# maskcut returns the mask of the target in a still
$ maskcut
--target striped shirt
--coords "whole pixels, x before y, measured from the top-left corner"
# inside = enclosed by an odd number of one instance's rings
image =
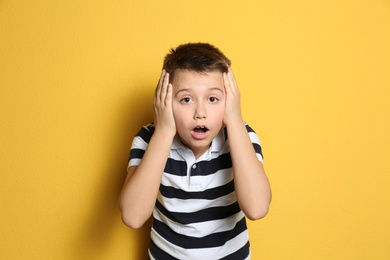
[[[150,259],[167,260],[179,259],[184,260],[218,260],[243,260],[250,259],[251,254],[249,244],[249,238],[245,216],[238,204],[234,188],[232,164],[227,136],[226,127],[223,127],[219,133],[214,139],[209,149],[197,159],[193,155],[192,151],[183,144],[178,136],[174,138],[161,181],[158,195],[153,213],[154,221],[152,226],[149,253]],[[133,140],[128,167],[138,166],[142,158],[154,131],[154,124],[143,127]],[[247,130],[258,158],[262,162],[262,153],[258,137],[250,127],[246,124]]]

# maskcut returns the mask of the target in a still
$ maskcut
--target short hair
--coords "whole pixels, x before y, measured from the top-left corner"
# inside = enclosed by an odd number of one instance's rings
[[[174,73],[176,69],[188,70],[197,72],[201,73],[206,72],[218,71],[222,73],[224,72],[228,72],[228,68],[231,64],[231,62],[219,49],[208,43],[189,43],[180,45],[175,49],[171,48],[169,53],[165,56],[164,60],[163,69],[170,74],[170,81],[172,82],[174,77]]]

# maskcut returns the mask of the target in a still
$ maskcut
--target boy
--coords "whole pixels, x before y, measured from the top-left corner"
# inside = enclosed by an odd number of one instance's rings
[[[203,43],[179,45],[165,57],[163,70],[155,92],[154,101],[154,124],[143,127],[134,139],[130,155],[128,173],[119,201],[123,222],[131,228],[140,228],[153,212],[154,217],[149,252],[150,259],[180,259],[203,260],[230,259],[235,260],[250,259],[249,239],[245,216],[252,220],[260,219],[267,214],[271,198],[270,185],[263,169],[261,149],[258,138],[252,129],[244,123],[241,115],[240,94],[228,60],[225,55],[212,45]]]

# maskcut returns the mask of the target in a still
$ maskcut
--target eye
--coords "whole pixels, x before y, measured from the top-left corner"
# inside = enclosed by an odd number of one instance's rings
[[[214,103],[218,101],[218,98],[214,97],[210,97],[209,100],[210,103]]]
[[[187,97],[185,98],[184,98],[180,101],[183,103],[189,103],[193,100],[191,98]]]

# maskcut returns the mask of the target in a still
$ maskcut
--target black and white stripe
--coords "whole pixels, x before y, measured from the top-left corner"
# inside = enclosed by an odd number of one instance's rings
[[[226,128],[223,128],[213,141],[209,150],[203,155],[196,159],[190,150],[183,145],[178,137],[174,139],[161,181],[160,187],[153,214],[154,221],[151,233],[151,239],[149,251],[150,259],[168,260],[175,259],[189,259],[193,260],[200,259],[220,259],[229,260],[250,259],[249,237],[245,217],[238,204],[234,190],[234,181]],[[134,139],[130,154],[129,167],[138,166],[142,158],[154,131],[154,125],[149,125],[142,128]],[[259,160],[263,158],[260,144],[256,134],[250,127],[246,125],[248,133],[251,139]]]

